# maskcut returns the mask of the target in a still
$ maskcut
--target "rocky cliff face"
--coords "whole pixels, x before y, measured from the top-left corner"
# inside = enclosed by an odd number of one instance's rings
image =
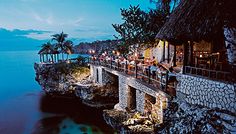
[[[89,78],[82,81],[77,84],[76,92],[75,92],[77,97],[81,98],[82,102],[86,104],[87,105],[94,107],[102,107],[111,108],[117,103],[118,103],[119,98],[118,94],[118,87],[116,79],[112,79],[112,78],[107,79],[108,83],[105,85],[100,85],[96,83],[93,82],[93,79]]]
[[[39,64],[35,63],[34,67],[36,72],[36,80],[44,91],[48,94],[55,95],[74,95],[80,98],[84,104],[94,107],[101,108],[101,107],[106,108],[113,107],[117,102],[118,104],[118,89],[117,85],[112,82],[113,79],[109,80],[109,84],[104,85],[104,86],[94,83],[92,79],[90,77],[90,71],[88,67],[83,67],[77,64],[78,63],[74,63],[44,64]]]
[[[217,134],[221,133],[230,134],[236,132],[236,117],[235,113],[231,113],[227,111],[216,109],[210,109],[198,106],[199,105],[190,105],[183,101],[177,100],[179,99],[175,99],[169,103],[169,107],[164,112],[163,117],[164,115],[164,120],[162,124],[154,123],[149,118],[145,118],[135,117],[130,113],[114,109],[112,110],[105,110],[103,115],[105,120],[108,124],[122,133],[158,133],[162,134],[189,133],[197,134],[206,133]]]
[[[47,64],[39,64],[35,63],[34,67],[36,72],[36,80],[45,92],[51,94],[49,93],[62,94],[73,93],[76,88],[75,84],[80,81],[84,79],[90,75],[90,73],[89,68],[85,67],[82,67],[76,63],[67,63]]]
[[[228,111],[216,109],[210,109],[196,105],[190,105],[184,101],[183,101],[176,99],[169,104],[169,108],[165,111],[164,112],[164,123],[156,126],[156,131],[159,133],[210,133],[214,134],[223,133],[235,133],[236,131],[236,114]]]

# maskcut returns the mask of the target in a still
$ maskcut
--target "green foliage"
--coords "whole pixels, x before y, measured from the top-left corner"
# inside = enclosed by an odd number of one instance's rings
[[[145,12],[140,9],[139,6],[130,6],[129,9],[121,9],[122,20],[124,20],[125,21],[121,24],[113,24],[114,29],[119,33],[119,36],[116,36],[116,38],[120,39],[121,43],[118,46],[118,51],[119,49],[122,53],[126,52],[127,53],[130,51],[136,51],[144,44],[150,44],[155,42],[155,37],[159,30],[163,25],[166,19],[166,17],[162,10],[150,10],[149,12]]]
[[[59,64],[54,64],[54,65],[56,72],[67,75],[67,74],[79,72],[81,73],[85,73],[90,70],[86,67],[82,66],[77,63],[57,63]]]
[[[68,34],[64,34],[63,32],[59,34],[56,34],[52,35],[52,41],[56,41],[55,46],[57,50],[61,53],[71,54],[72,53],[73,43],[72,41],[68,40],[65,39],[68,37]]]
[[[139,6],[131,6],[127,9],[121,9],[121,14],[123,22],[124,23],[118,24],[111,24],[119,35],[115,37],[121,41],[122,43],[119,44],[117,49],[124,53],[124,52],[128,53],[130,51],[132,52],[137,51],[142,47],[147,47],[155,42],[155,37],[158,32],[160,29],[164,24],[170,13],[177,5],[179,1],[180,0],[150,0],[150,2],[155,3],[157,8],[155,9],[151,9],[150,11],[146,12],[142,11]]]

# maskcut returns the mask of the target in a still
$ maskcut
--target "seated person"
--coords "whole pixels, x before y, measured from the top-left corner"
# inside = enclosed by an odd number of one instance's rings
[[[169,70],[169,82],[173,82],[177,81],[176,77],[176,73],[174,71],[173,67],[170,67]]]
[[[150,71],[152,75],[152,78],[155,78],[156,76],[157,67],[155,63],[150,67]]]
[[[151,61],[151,63],[156,64],[158,63],[156,58],[155,57],[154,55]]]

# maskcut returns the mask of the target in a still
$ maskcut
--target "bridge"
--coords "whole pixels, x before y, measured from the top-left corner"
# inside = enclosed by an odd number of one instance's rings
[[[91,76],[94,80],[94,82],[104,85],[108,83],[111,78],[112,77],[116,79],[118,83],[119,97],[119,103],[115,107],[121,110],[136,110],[142,113],[145,113],[145,108],[147,105],[147,103],[158,104],[159,110],[159,114],[162,114],[163,109],[167,108],[168,101],[172,98],[172,93],[170,89],[174,90],[176,88],[167,82],[168,80],[168,72],[164,71],[156,77],[151,77],[150,70],[148,74],[143,73],[143,68],[138,68],[137,64],[133,69],[128,69],[128,65],[120,65],[114,62],[110,63],[103,62],[99,61],[89,61],[90,66]],[[164,116],[159,116],[162,117]]]

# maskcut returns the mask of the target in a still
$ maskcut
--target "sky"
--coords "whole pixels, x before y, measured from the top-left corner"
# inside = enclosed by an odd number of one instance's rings
[[[59,33],[62,31],[69,34],[69,36],[75,43],[88,41],[89,42],[97,40],[113,39],[113,35],[116,34],[111,24],[118,23],[122,23],[120,12],[120,8],[127,8],[131,5],[140,5],[141,9],[146,10],[155,6],[148,1],[150,0],[0,0],[0,49],[7,49],[12,46],[16,47],[20,47],[27,44],[28,47],[31,44],[39,44],[49,39],[51,34]]]

